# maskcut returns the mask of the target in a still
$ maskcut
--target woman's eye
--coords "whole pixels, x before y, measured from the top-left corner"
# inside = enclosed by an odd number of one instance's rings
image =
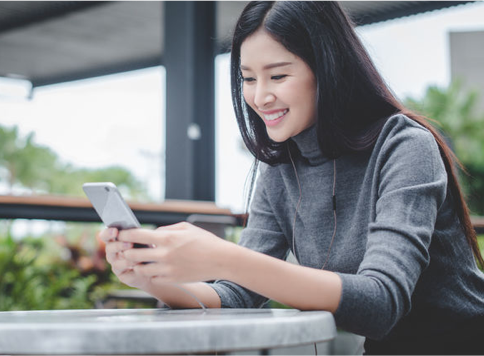
[[[276,76],[272,76],[271,79],[275,80],[279,80],[284,78],[288,76],[286,75],[274,75]]]
[[[244,77],[242,78],[244,82],[251,82],[255,81],[255,78],[249,77]]]

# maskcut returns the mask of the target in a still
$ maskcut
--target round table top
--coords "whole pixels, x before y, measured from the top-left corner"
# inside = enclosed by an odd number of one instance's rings
[[[94,309],[90,310],[23,311],[7,312],[0,312],[0,354],[150,354],[200,352],[215,352],[273,348],[300,345],[328,341],[337,335],[332,313],[320,311],[303,311],[288,309],[206,309],[175,310],[165,309]]]

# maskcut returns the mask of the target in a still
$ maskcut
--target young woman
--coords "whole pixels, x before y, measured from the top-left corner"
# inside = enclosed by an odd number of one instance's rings
[[[452,154],[441,138],[422,117],[409,112],[396,100],[379,75],[355,33],[349,20],[336,2],[254,2],[247,5],[237,23],[233,40],[231,65],[233,102],[241,133],[248,148],[261,164],[248,220],[239,245],[232,244],[188,223],[162,227],[154,231],[141,229],[122,231],[107,229],[101,235],[107,242],[107,258],[121,282],[144,290],[174,308],[199,307],[199,301],[209,307],[261,307],[269,298],[301,310],[326,310],[332,312],[339,327],[367,337],[365,347],[367,353],[484,353],[484,346],[480,340],[484,323],[484,276],[475,262],[483,264],[467,209],[457,182]],[[288,251],[293,252],[300,265],[285,262]],[[134,242],[151,244],[152,248],[132,249]]]

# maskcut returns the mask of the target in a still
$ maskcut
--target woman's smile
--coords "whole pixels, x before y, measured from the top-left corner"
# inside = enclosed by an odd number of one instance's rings
[[[289,111],[289,109],[280,110],[278,109],[279,110],[265,111],[261,111],[262,115],[264,121],[267,126],[274,126],[281,122],[286,115]]]

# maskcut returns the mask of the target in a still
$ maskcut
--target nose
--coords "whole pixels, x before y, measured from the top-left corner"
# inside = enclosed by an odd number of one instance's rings
[[[264,108],[266,107],[275,101],[275,96],[268,85],[262,83],[258,83],[256,87],[254,98],[254,104],[259,108]]]

